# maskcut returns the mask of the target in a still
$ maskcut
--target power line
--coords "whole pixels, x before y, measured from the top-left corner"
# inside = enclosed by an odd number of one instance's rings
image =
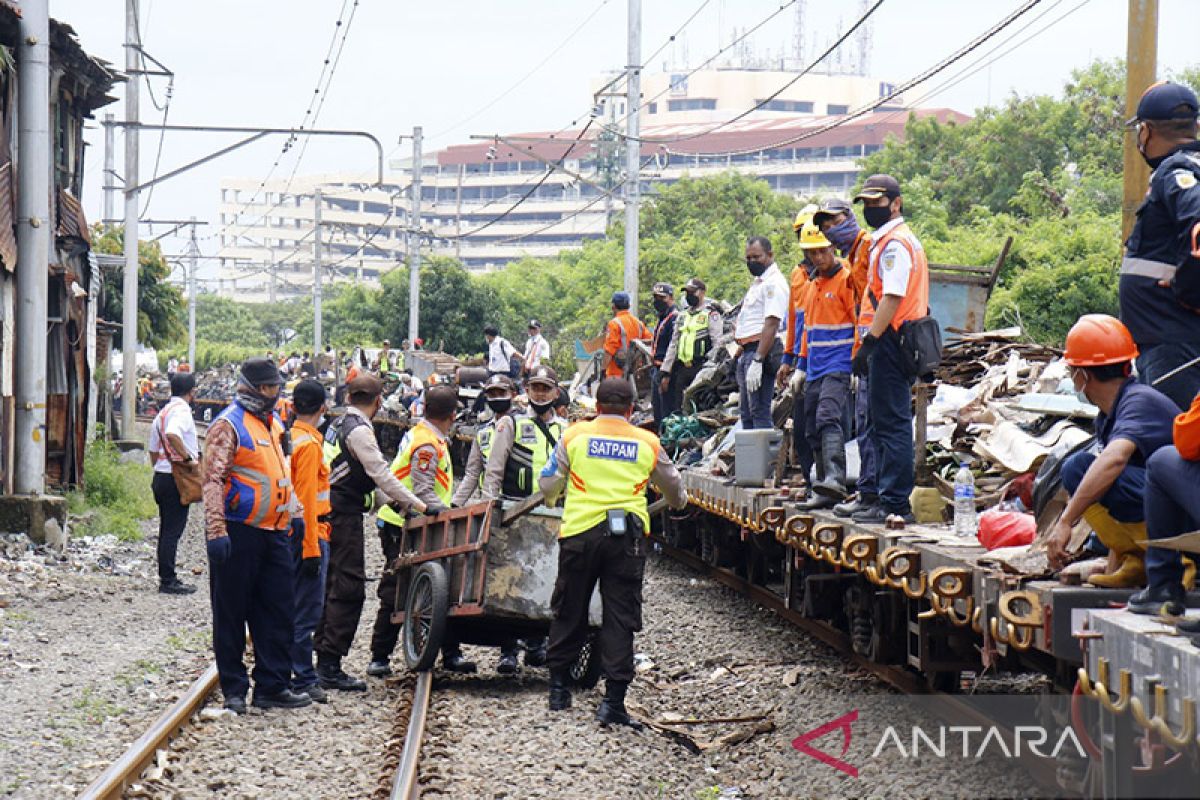
[[[333,72],[331,66],[336,66],[335,52],[340,34],[343,47],[350,28],[345,16],[349,7],[351,22],[358,5],[358,0],[342,0],[342,4],[331,36],[314,91],[310,98],[298,129],[302,130],[309,124],[315,108],[332,83]],[[289,152],[295,140],[295,135],[286,139],[265,177],[261,180],[251,196],[221,229],[204,238],[213,239],[223,236],[229,229],[238,225],[241,216],[257,199],[280,165],[285,154]],[[242,230],[252,227],[281,205],[286,192],[281,192],[279,201],[255,220],[242,226]],[[306,150],[302,147],[296,163],[297,168]],[[295,168],[289,178],[288,188],[295,173]],[[340,59],[340,48],[336,54]]]
[[[910,80],[896,87],[886,95],[831,122],[800,134],[770,144],[720,152],[674,153],[678,155],[694,158],[717,158],[752,154],[779,148],[814,137],[847,124],[852,121],[867,114],[907,91],[929,80],[965,57],[1040,3],[1043,0],[1028,0],[1022,6],[1011,13],[991,28],[954,53]]]
[[[715,124],[708,129],[674,137],[636,137],[622,136],[625,140],[654,144],[665,144],[691,140],[706,136],[741,120],[773,101],[822,63],[865,24],[886,0],[875,0],[873,5],[831,45],[811,63],[769,96],[756,102],[754,106],[725,121]]]

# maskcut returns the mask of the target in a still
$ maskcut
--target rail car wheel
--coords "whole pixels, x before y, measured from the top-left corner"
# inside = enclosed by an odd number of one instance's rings
[[[445,632],[449,604],[448,579],[444,568],[439,562],[422,563],[415,571],[412,577],[407,598],[405,620],[402,631],[404,656],[407,667],[413,671],[424,671],[432,668],[439,653]]]
[[[598,634],[594,631],[590,631],[587,637],[577,659],[570,669],[570,678],[575,685],[581,688],[588,689],[592,688],[598,683],[601,671],[601,663],[597,640]]]

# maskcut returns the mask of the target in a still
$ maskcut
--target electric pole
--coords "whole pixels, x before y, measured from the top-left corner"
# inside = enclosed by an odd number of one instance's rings
[[[322,352],[322,253],[321,249],[322,207],[323,202],[321,186],[314,191],[314,247],[313,288],[314,326],[313,330],[314,340],[314,352]]]
[[[191,232],[189,246],[189,262],[187,278],[188,306],[188,363],[192,370],[196,370],[195,361],[196,339],[196,312],[197,272],[199,250],[196,233],[197,218],[193,216],[191,220]]]
[[[1134,117],[1141,94],[1156,80],[1158,16],[1158,0],[1128,0],[1126,78],[1126,118]],[[1137,207],[1144,197],[1149,181],[1149,168],[1136,148],[1136,129],[1126,131],[1123,148],[1123,178],[1122,243],[1131,233]]]
[[[130,77],[125,86],[126,96],[125,156],[124,163],[125,199],[124,256],[122,334],[122,400],[121,433],[127,438],[133,435],[137,391],[138,303],[139,256],[138,249],[139,116],[140,48],[140,37],[137,24],[139,0],[126,0],[125,72]]]
[[[410,345],[415,345],[419,328],[420,262],[420,245],[422,174],[422,126],[414,126],[412,137],[413,143],[411,191],[411,208],[409,224],[409,240],[410,304],[408,334]]]
[[[628,0],[627,115],[625,206],[624,289],[631,297],[631,307],[635,313],[638,307],[639,263],[639,242],[640,144],[639,137],[641,33],[641,0]]]
[[[22,1],[17,45],[19,188],[17,195],[17,223],[18,265],[16,280],[15,314],[16,318],[15,439],[14,491],[18,494],[41,495],[45,489],[46,403],[48,288],[46,268],[49,262],[52,219],[50,215],[49,34],[48,0]]]
[[[106,113],[103,120],[104,132],[104,189],[103,224],[106,230],[110,230],[114,222],[115,206],[115,129],[114,114]]]

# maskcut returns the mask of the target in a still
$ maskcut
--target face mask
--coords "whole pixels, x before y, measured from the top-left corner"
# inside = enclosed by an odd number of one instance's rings
[[[508,412],[512,405],[512,398],[490,398],[486,401],[488,406],[496,415],[501,415]]]
[[[865,220],[870,227],[874,229],[878,229],[887,223],[891,217],[891,211],[890,206],[866,206],[863,211]]]
[[[544,414],[553,408],[555,400],[545,403],[540,403],[531,401],[531,406],[538,415]]]
[[[767,265],[747,259],[746,262],[747,268],[752,275],[756,277],[761,276],[766,271]]]
[[[245,409],[256,416],[266,418],[273,412],[278,398],[268,398],[246,384],[241,384],[236,393],[236,401]]]
[[[852,216],[848,216],[844,221],[826,231],[825,235],[844,255],[854,243],[860,229],[856,219]]]
[[[1167,153],[1161,156],[1153,157],[1148,156],[1145,151],[1145,144],[1139,135],[1135,142],[1138,150],[1142,157],[1152,170],[1157,169],[1167,157]]]
[[[664,300],[655,298],[653,302],[653,305],[657,313],[661,315],[665,314],[669,309],[669,304]]]
[[[698,295],[690,293],[686,295],[686,301],[687,305],[691,308],[695,308],[699,307],[700,303],[700,299]]]

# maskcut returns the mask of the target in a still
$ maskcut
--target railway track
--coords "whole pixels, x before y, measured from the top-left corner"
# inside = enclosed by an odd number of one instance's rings
[[[420,795],[417,782],[420,756],[432,693],[432,671],[424,671],[403,677],[404,690],[397,704],[392,738],[387,747],[385,754],[384,770],[375,797],[380,799],[401,800],[410,800]]]

